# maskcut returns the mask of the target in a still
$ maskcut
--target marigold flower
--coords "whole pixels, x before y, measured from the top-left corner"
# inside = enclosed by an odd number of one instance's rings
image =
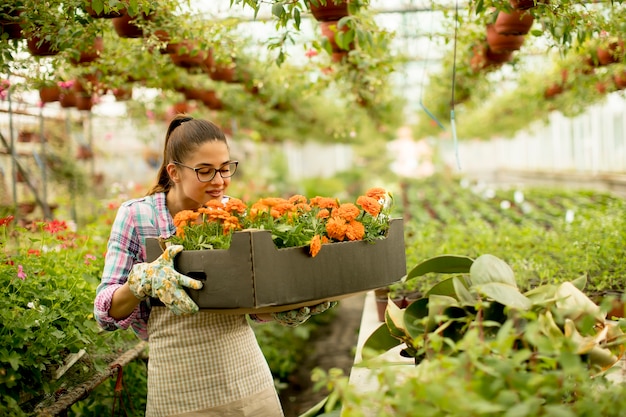
[[[322,244],[322,240],[320,236],[319,235],[315,235],[311,240],[310,247],[310,252],[311,257],[315,257],[319,252],[321,249]]]
[[[231,213],[235,213],[244,214],[247,209],[247,207],[245,203],[241,200],[236,198],[231,198],[226,202],[225,206],[225,210]]]
[[[316,217],[320,219],[327,219],[329,216],[330,218],[330,211],[327,209],[322,209],[317,213]]]
[[[331,209],[337,208],[340,206],[336,198],[322,197],[318,196],[311,199],[310,204],[311,206],[315,207]]]
[[[347,224],[345,220],[339,217],[332,216],[328,220],[326,226],[326,230],[328,237],[334,240],[341,241],[345,239],[347,228]]]
[[[305,202],[303,203],[299,203],[295,204],[295,209],[301,212],[308,212],[312,210],[311,206],[307,203]]]
[[[185,226],[197,219],[200,213],[196,212],[192,210],[182,210],[175,215],[173,220],[174,224],[177,228],[180,227]]]
[[[301,195],[293,195],[287,200],[291,203],[295,205],[299,204],[304,203],[306,204],[308,200],[307,199],[305,196]]]
[[[388,194],[386,190],[380,187],[375,187],[366,191],[365,195],[368,197],[371,197],[377,200],[386,199]]]
[[[231,216],[223,222],[223,231],[225,235],[235,231],[241,229],[241,224],[240,226],[239,219],[235,216]]]
[[[345,203],[340,205],[337,209],[333,211],[333,216],[338,216],[344,219],[348,222],[356,219],[360,213],[359,208],[355,205],[351,203]]]
[[[356,220],[353,220],[348,223],[346,230],[346,236],[349,240],[353,241],[358,240],[362,240],[365,234],[365,229],[364,225],[360,222]]]
[[[295,205],[285,200],[284,202],[281,202],[272,207],[271,213],[273,218],[277,218],[287,213],[295,211]]]
[[[381,205],[378,200],[372,197],[364,196],[360,196],[357,200],[357,204],[363,208],[363,210],[375,218],[379,214],[381,209]]]

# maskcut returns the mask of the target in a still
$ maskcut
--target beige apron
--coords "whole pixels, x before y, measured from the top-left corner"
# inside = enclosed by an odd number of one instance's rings
[[[147,417],[210,417],[214,416],[235,417],[253,416],[264,417],[282,417],[283,413],[270,370],[259,346],[254,333],[243,315],[214,314],[203,310],[191,316],[176,316],[166,308],[154,306],[151,311],[148,324],[149,342]]]

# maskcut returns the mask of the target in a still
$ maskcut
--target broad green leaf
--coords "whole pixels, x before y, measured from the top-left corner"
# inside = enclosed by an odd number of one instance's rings
[[[564,316],[575,321],[582,316],[589,314],[593,315],[597,320],[604,321],[604,315],[599,307],[592,301],[580,290],[570,282],[564,282],[558,286],[556,293],[556,306],[563,312]]]
[[[432,287],[426,294],[427,297],[431,295],[443,295],[455,298],[456,300],[457,296],[455,291],[453,282],[452,278],[448,278],[439,282]]]
[[[517,288],[517,284],[515,280],[514,272],[508,264],[495,256],[489,254],[485,254],[478,257],[471,266],[470,271],[470,278],[473,285],[479,285],[496,282],[502,283]]]
[[[388,327],[385,322],[384,324],[382,324],[368,337],[363,346],[363,354],[365,355],[366,350],[370,350],[379,354],[383,353],[402,343],[398,338],[392,336]]]
[[[398,338],[403,339],[406,337],[406,330],[404,327],[404,310],[400,309],[394,302],[389,299],[385,313],[385,322],[389,329],[391,335]]]
[[[577,288],[582,291],[584,291],[585,288],[587,283],[587,279],[586,275],[581,275],[581,276],[571,281],[572,284]]]
[[[430,258],[420,263],[411,270],[407,275],[407,280],[415,277],[424,275],[428,273],[468,273],[473,262],[473,259],[466,256],[452,255],[442,255]]]
[[[413,339],[415,339],[422,336],[426,331],[423,321],[424,318],[428,316],[429,309],[428,311],[429,298],[421,298],[414,302],[405,309],[404,318],[405,326],[407,334]]]
[[[427,325],[427,331],[430,332],[438,326],[438,322],[436,316],[443,314],[445,309],[451,306],[457,306],[458,304],[457,300],[452,297],[433,294],[429,296],[429,301],[428,305],[429,315],[428,313],[429,319]]]
[[[490,298],[506,306],[517,309],[523,310],[527,310],[531,307],[532,303],[527,297],[520,293],[517,288],[509,285],[498,282],[492,282],[481,285],[475,287],[477,292]]]
[[[457,298],[462,305],[474,305],[477,300],[475,298],[469,291],[465,279],[462,280],[456,277],[452,277],[455,294]]]

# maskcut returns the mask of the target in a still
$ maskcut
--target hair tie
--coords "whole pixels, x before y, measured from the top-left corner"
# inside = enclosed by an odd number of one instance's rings
[[[184,117],[184,118],[172,120],[171,127],[170,131],[172,131],[183,123],[189,121],[193,120],[193,118],[191,117]]]

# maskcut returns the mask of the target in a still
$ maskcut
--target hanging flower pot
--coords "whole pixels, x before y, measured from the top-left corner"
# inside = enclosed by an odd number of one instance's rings
[[[89,111],[92,109],[93,105],[93,97],[89,95],[81,94],[76,94],[76,108],[79,110],[85,111]]]
[[[493,24],[489,24],[491,25],[487,25],[487,42],[491,50],[496,53],[512,52],[520,49],[523,44],[525,37],[522,35],[504,35],[497,33]]]
[[[109,11],[105,11],[104,6],[100,12],[95,11],[92,6],[92,0],[87,0],[85,6],[85,10],[92,18],[105,19],[110,19],[123,16],[125,13],[125,7],[119,10],[115,10],[110,8]]]
[[[212,50],[209,50],[208,54],[204,62],[203,69],[208,73],[210,78],[215,81],[220,81],[230,83],[235,83],[240,81],[237,74],[236,65],[234,61],[226,62],[221,62],[214,59]]]
[[[177,44],[171,44],[170,42],[171,38],[168,32],[162,29],[158,29],[153,32],[153,34],[157,39],[160,43],[166,45],[159,48],[159,53],[164,54],[172,54],[177,52]],[[154,47],[152,46],[150,46],[151,53]]]
[[[90,146],[87,144],[81,144],[78,146],[76,158],[80,160],[85,160],[92,159],[94,155],[92,150]]]
[[[20,131],[18,134],[18,142],[26,143],[38,141],[37,135],[35,132],[29,131]]]
[[[5,32],[8,35],[8,39],[22,39],[22,29],[20,23],[22,23],[21,14],[23,13],[23,9],[16,7],[14,7],[8,4],[0,6],[0,16],[5,15],[6,17],[0,19],[0,39]]]
[[[66,108],[76,107],[76,94],[74,91],[70,90],[64,90],[66,91],[61,91],[61,93],[59,97],[59,100],[61,107]]]
[[[169,44],[168,47],[171,51],[170,58],[175,65],[180,67],[187,68],[199,67],[204,63],[207,58],[207,52],[200,50],[196,41],[188,40],[182,40],[181,42],[173,44]]]
[[[617,72],[613,75],[613,79],[617,89],[619,90],[626,89],[626,70],[622,70],[622,71]]]
[[[137,19],[151,20],[152,15],[140,14],[136,16],[130,16],[126,11],[122,16],[113,18],[112,20],[114,28],[119,37],[126,38],[142,38],[144,33],[142,28],[136,23]]]
[[[611,64],[621,62],[624,56],[624,41],[620,39],[621,40],[614,40],[609,42],[605,45],[598,47],[597,50],[598,63],[602,66]]]
[[[61,93],[60,87],[56,85],[52,85],[48,86],[44,86],[39,89],[39,96],[42,103],[49,103],[59,101]]]
[[[30,53],[34,56],[53,56],[58,54],[58,50],[53,46],[52,42],[45,39],[41,39],[38,35],[31,34],[27,41],[27,46]]]
[[[336,5],[334,0],[325,0],[327,5],[322,5],[320,0],[316,0],[318,4],[317,6],[312,3],[308,3],[312,14],[317,21],[337,21],[344,17],[349,15],[348,6],[348,1],[338,1]]]
[[[501,10],[497,16],[494,26],[496,32],[505,35],[524,35],[528,33],[534,21],[533,15],[529,11],[513,10],[509,14]]]
[[[547,99],[553,98],[558,95],[562,93],[565,89],[565,84],[567,80],[568,76],[568,72],[565,68],[561,73],[561,79],[559,82],[555,82],[550,85],[545,89],[544,93],[544,97]]]
[[[340,35],[341,36],[349,31],[349,27],[346,25],[340,28],[337,21],[324,21],[320,23],[320,28],[323,36],[327,39],[331,46],[332,52],[343,52],[354,49],[354,41],[351,41],[347,47],[348,48],[344,48],[338,44],[337,39]]]
[[[526,10],[534,7],[538,4],[547,2],[544,0],[510,0],[510,4],[513,9],[524,10]]]
[[[201,93],[200,101],[211,110],[220,110],[224,107],[222,101],[218,98],[217,93],[213,90],[201,90],[200,95]]]
[[[113,88],[112,92],[116,99],[116,101],[126,101],[132,99],[132,95],[133,91],[132,87],[127,87],[129,88]]]
[[[75,65],[80,64],[89,63],[94,61],[98,59],[102,53],[104,49],[104,44],[102,36],[96,36],[92,44],[89,44],[85,50],[81,51],[79,57],[71,57],[70,62]]]

